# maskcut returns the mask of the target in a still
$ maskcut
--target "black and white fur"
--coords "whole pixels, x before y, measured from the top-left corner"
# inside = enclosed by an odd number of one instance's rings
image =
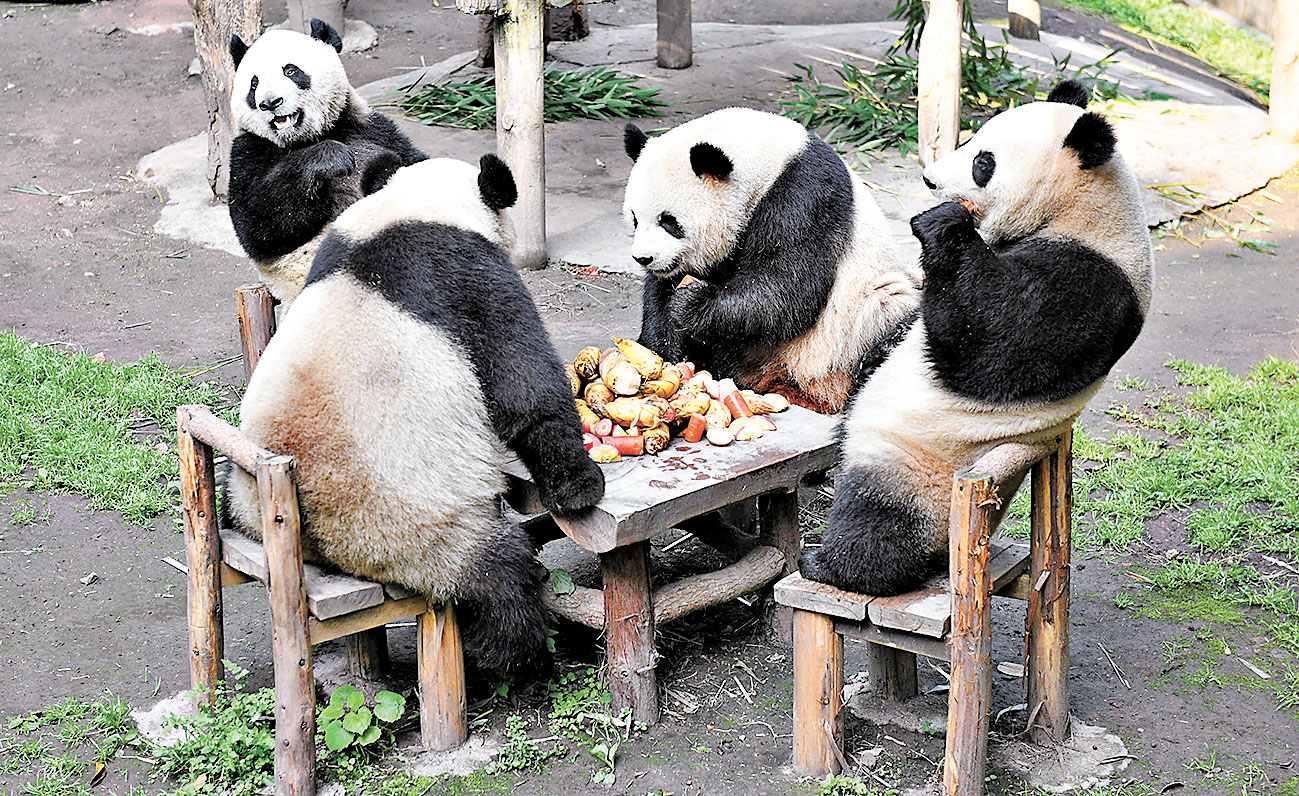
[[[945,557],[952,475],[1000,442],[1042,442],[1066,432],[1141,331],[1151,297],[1152,253],[1138,183],[1117,149],[1114,131],[1102,116],[1085,110],[1089,93],[1075,82],[1065,81],[1046,100],[1019,107],[994,117],[960,148],[925,168],[924,181],[944,203],[911,219],[913,232],[921,244],[925,283],[919,320],[854,396],[843,427],[842,471],[821,547],[804,555],[802,575],[854,591],[883,595],[914,589]],[[956,202],[973,202],[972,212]]]
[[[340,58],[342,39],[327,23],[312,19],[310,36],[287,30],[268,31],[250,47],[234,35],[229,46],[236,68],[231,100],[232,116],[236,132],[230,155],[229,211],[237,237],[275,297],[290,302],[301,288],[326,226],[356,200],[379,189],[397,169],[425,158],[385,115],[371,109],[350,85]]]
[[[729,108],[702,116],[651,140],[633,124],[625,129],[625,149],[635,162],[627,186],[623,213],[634,230],[632,257],[646,269],[640,341],[670,360],[689,359],[754,390],[783,392],[794,401],[822,411],[838,411],[847,399],[860,357],[918,306],[919,271],[901,260],[879,209],[865,187],[826,143],[793,120],[753,109]],[[700,281],[676,288],[687,274]]]
[[[560,513],[593,506],[604,495],[603,475],[583,450],[581,428],[564,371],[529,295],[508,258],[501,210],[515,203],[516,190],[509,168],[489,154],[478,167],[448,158],[424,161],[397,171],[384,188],[352,205],[331,225],[302,291],[260,359],[241,404],[241,429],[266,449],[293,456],[304,521],[304,542],[314,555],[359,576],[409,587],[437,599],[454,599],[462,613],[466,651],[483,666],[508,669],[525,663],[542,652],[546,629],[537,561],[528,535],[502,515],[503,464],[512,450],[535,476],[544,504]],[[254,480],[236,468],[228,484],[229,512],[241,527],[256,536],[261,527]]]

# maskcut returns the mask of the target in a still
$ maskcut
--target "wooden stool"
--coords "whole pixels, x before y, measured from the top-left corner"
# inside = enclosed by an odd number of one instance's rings
[[[794,701],[794,766],[798,774],[821,777],[846,766],[842,746],[843,637],[867,641],[870,685],[888,699],[904,699],[917,694],[916,654],[951,662],[951,672],[943,792],[949,796],[980,796],[984,793],[985,763],[991,701],[991,594],[998,594],[1028,601],[1026,671],[1028,718],[1033,741],[1043,744],[1062,741],[1069,729],[1068,638],[1072,491],[1070,435],[1050,445],[1002,444],[954,477],[950,529],[950,574],[919,591],[884,599],[847,592],[791,574],[775,586],[776,601],[793,609],[795,690]],[[1029,547],[990,538],[1028,468],[1032,467],[1032,527]]]
[[[303,565],[297,492],[292,477],[293,459],[268,452],[200,405],[178,408],[180,479],[188,561],[188,613],[191,654],[191,683],[210,699],[217,682],[223,678],[223,587],[255,580],[267,584],[271,604],[276,703],[275,786],[276,796],[311,796],[315,791],[315,697],[311,646],[346,636],[351,659],[376,670],[386,664],[387,648],[384,627],[388,622],[415,616],[418,629],[418,679],[422,740],[427,749],[446,750],[462,744],[468,735],[463,655],[453,607],[433,604],[411,592]],[[257,478],[264,546],[236,532],[219,530],[215,499],[214,450]]]

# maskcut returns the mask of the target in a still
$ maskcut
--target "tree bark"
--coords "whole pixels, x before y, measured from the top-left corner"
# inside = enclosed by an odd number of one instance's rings
[[[1274,22],[1274,47],[1269,116],[1273,135],[1290,142],[1299,143],[1299,5],[1291,0],[1280,0],[1276,8]]]
[[[227,195],[229,179],[227,164],[233,132],[230,109],[230,98],[235,68],[228,49],[232,35],[238,35],[249,45],[260,35],[262,22],[261,0],[189,0],[195,23],[195,44],[200,64],[208,119],[208,145],[207,178],[215,196],[223,198]]]

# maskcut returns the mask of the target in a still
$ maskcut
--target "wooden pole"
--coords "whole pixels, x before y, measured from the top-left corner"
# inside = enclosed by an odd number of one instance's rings
[[[1040,4],[1038,0],[1008,0],[1009,32],[1011,36],[1022,39],[1040,40],[1041,14]]]
[[[786,492],[773,492],[758,497],[758,519],[760,528],[759,545],[773,547],[784,555],[786,565],[778,577],[782,577],[796,570],[801,541],[799,527],[798,494],[796,489]],[[792,616],[790,608],[773,602],[768,619],[768,626],[772,637],[783,645],[792,642]]]
[[[1272,134],[1288,142],[1299,143],[1299,4],[1291,0],[1279,0],[1274,11],[1273,33],[1274,45],[1269,115]]]
[[[998,499],[992,478],[961,471],[954,478],[950,525],[950,589],[952,604],[952,627],[949,643],[951,670],[944,776],[944,796],[980,796],[984,793],[986,754],[991,702],[991,601],[988,563],[992,528],[990,512]]]
[[[961,77],[962,0],[931,0],[927,19],[921,36],[918,59],[918,145],[920,162],[926,166],[956,147],[959,128]]]
[[[513,261],[516,267],[529,270],[544,268],[546,264],[544,119],[544,51],[543,0],[502,0],[500,12],[495,18],[495,44],[497,104],[497,147],[499,156],[509,165],[518,189],[518,202],[512,210],[514,237]]]
[[[1027,681],[1029,715],[1036,716],[1030,737],[1037,744],[1061,743],[1068,735],[1070,702],[1069,671],[1069,642],[1072,479],[1071,434],[1066,434],[1060,447],[1035,465],[1032,472],[1030,582],[1035,587],[1030,591],[1027,618]]]
[[[264,545],[267,553],[268,585],[272,618],[276,716],[274,764],[276,796],[312,796],[315,792],[315,698],[311,648],[308,636],[308,612],[303,582],[299,511],[296,490],[292,478],[292,457],[272,456],[259,460],[256,471]]]
[[[660,716],[657,690],[653,608],[650,587],[649,541],[643,541],[615,549],[600,555],[602,568],[608,675],[613,711],[616,716],[630,707],[633,719],[646,724],[656,724]]]
[[[354,676],[369,680],[380,680],[388,673],[390,661],[386,630],[384,625],[347,636],[344,638],[350,673]]]
[[[895,700],[904,700],[916,696],[918,692],[917,661],[914,653],[909,652],[874,643],[867,643],[867,654],[869,681],[872,692],[886,699]]]
[[[260,35],[262,22],[261,0],[189,0],[195,23],[194,39],[201,70],[208,121],[208,145],[207,180],[215,196],[224,197],[228,191],[229,174],[226,166],[233,134],[230,107],[230,94],[233,86],[234,66],[229,51],[231,36],[237,34],[249,45]]]
[[[693,60],[692,15],[691,0],[657,0],[657,63],[660,67],[670,69],[683,69],[691,66]]]
[[[274,310],[274,300],[269,290],[264,284],[256,283],[239,287],[236,291],[236,317],[241,344],[246,382],[250,380],[255,367],[276,329],[276,320]]]
[[[221,547],[215,498],[215,480],[212,448],[189,435],[186,426],[190,414],[185,406],[178,409],[178,450],[188,568],[187,610],[191,653],[191,687],[204,690],[199,699],[211,703],[216,685],[224,676],[222,660],[224,655],[223,626],[223,603],[221,591]]]
[[[453,607],[449,604],[434,604],[417,618],[418,632],[417,647],[421,734],[425,748],[434,751],[445,751],[460,746],[468,736],[465,670],[461,638]]]
[[[808,611],[794,610],[792,617],[794,653],[794,768],[798,776],[820,777],[841,771],[839,750],[843,740],[842,695],[844,681],[843,666],[843,640],[835,631],[832,617]]]

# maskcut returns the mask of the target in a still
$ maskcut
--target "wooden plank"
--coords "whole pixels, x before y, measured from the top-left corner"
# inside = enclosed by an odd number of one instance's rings
[[[929,588],[890,597],[878,597],[868,605],[868,617],[873,624],[890,629],[919,634],[935,638],[945,638],[950,630],[951,610],[949,594],[945,591]]]
[[[692,22],[692,0],[657,0],[656,6],[657,26],[657,65],[669,69],[683,69],[692,65],[693,53]]]
[[[545,214],[545,167],[543,108],[544,78],[544,49],[543,0],[502,0],[496,17],[494,42],[497,101],[497,152],[510,168],[518,190],[518,202],[509,212],[513,220],[514,236],[511,254],[515,267],[530,270],[543,268],[547,265]]]
[[[275,455],[258,445],[240,431],[216,416],[206,407],[198,405],[187,405],[178,408],[178,422],[180,429],[224,455],[232,462],[247,472],[252,473],[260,459],[272,457]],[[182,420],[179,412],[182,408],[186,412]]]
[[[1039,0],[1008,0],[1008,24],[1010,36],[1030,40],[1040,40],[1041,10]]]
[[[385,601],[385,593],[383,585],[334,571],[326,571],[316,565],[306,564],[303,568],[303,578],[310,612],[313,617],[323,620],[374,607]],[[267,579],[266,551],[262,544],[236,531],[226,530],[221,532],[223,560],[232,568],[263,582]]]
[[[245,382],[249,381],[258,361],[276,330],[276,320],[274,310],[274,300],[268,288],[264,284],[257,283],[242,286],[236,289],[236,317],[240,338],[244,368]]]
[[[657,656],[654,644],[654,618],[649,576],[649,543],[645,541],[626,547],[621,547],[600,556],[603,575],[608,677],[614,714],[620,714],[629,708],[634,720],[649,724],[658,723],[659,713],[656,674]]]
[[[1069,675],[1070,558],[1071,549],[1072,473],[1071,440],[1067,437],[1059,449],[1034,467],[1032,479],[1031,534],[1032,561],[1029,572],[1032,583],[1027,614],[1027,683],[1029,712],[1036,717],[1029,736],[1036,744],[1049,745],[1061,743],[1068,735],[1070,698]]]
[[[307,623],[312,646],[362,631],[419,615],[427,609],[427,600],[420,595],[400,600],[390,600],[378,606],[327,620],[322,620],[310,617]]]
[[[182,430],[178,434],[179,472],[187,557],[187,615],[189,631],[191,687],[200,690],[200,698],[210,703],[214,697],[216,686],[224,675],[223,605],[221,591],[221,543],[219,535],[213,456],[212,449]],[[189,412],[183,406],[178,411],[178,426],[183,426]]]
[[[845,637],[864,642],[882,645],[928,657],[937,660],[948,660],[950,655],[947,643],[940,640],[914,634],[891,630],[873,625],[847,620],[837,620],[835,624],[836,632]]]
[[[1274,40],[1272,74],[1270,89],[1269,122],[1272,134],[1284,141],[1299,143],[1299,2],[1280,0],[1276,5],[1272,31]]]
[[[998,595],[1023,601],[1028,601],[1033,585],[1030,571],[1026,571],[1012,580],[999,590],[997,592]]]
[[[779,604],[798,609],[859,622],[866,619],[868,607],[875,597],[842,590],[830,585],[804,578],[796,572],[786,576],[774,586],[774,598]]]
[[[434,751],[444,751],[460,746],[468,737],[467,704],[464,661],[461,638],[453,607],[449,604],[436,604],[418,616],[417,646],[421,733],[425,748]]]
[[[223,589],[225,588],[250,582],[261,582],[256,579],[231,567],[223,561],[221,564],[221,585]]]
[[[955,149],[959,130],[960,106],[962,26],[962,0],[930,0],[928,15],[919,44],[917,86],[919,160],[926,166]]]
[[[844,684],[842,639],[835,631],[833,620],[821,614],[795,609],[792,616],[794,655],[794,768],[798,776],[822,777],[841,770],[843,734],[842,693]]]

